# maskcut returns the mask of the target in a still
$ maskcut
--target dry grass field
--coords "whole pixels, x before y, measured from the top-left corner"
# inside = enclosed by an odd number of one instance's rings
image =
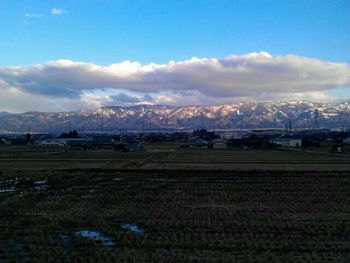
[[[350,170],[350,156],[319,155],[310,153],[296,152],[277,150],[225,150],[193,149],[181,150],[177,144],[147,144],[144,152],[126,153],[104,151],[71,151],[65,152],[63,148],[56,148],[48,150],[45,148],[37,146],[0,146],[0,169],[51,169],[99,168],[104,169],[164,169],[235,170],[316,170]]]
[[[195,150],[177,151],[162,149],[136,153],[86,152],[65,152],[59,149],[44,151],[39,147],[13,147],[3,146],[0,153],[0,262],[252,262],[350,262],[350,179],[349,159],[345,157],[325,156],[273,150],[237,151]]]

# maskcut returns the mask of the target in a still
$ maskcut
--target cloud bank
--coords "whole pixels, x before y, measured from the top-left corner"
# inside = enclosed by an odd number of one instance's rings
[[[22,94],[28,94],[58,101],[62,100],[83,101],[89,96],[90,103],[94,100],[100,104],[113,104],[164,103],[173,105],[192,104],[203,104],[230,103],[239,99],[250,100],[266,100],[296,98],[318,98],[322,100],[327,99],[328,93],[335,88],[343,88],[350,90],[350,65],[343,63],[334,63],[295,55],[273,56],[265,52],[259,52],[240,56],[232,55],[222,59],[210,58],[193,58],[183,61],[171,61],[166,64],[158,64],[152,63],[144,65],[138,62],[125,61],[120,63],[104,66],[88,63],[65,60],[52,61],[42,64],[30,66],[0,67],[0,91],[16,90]]]

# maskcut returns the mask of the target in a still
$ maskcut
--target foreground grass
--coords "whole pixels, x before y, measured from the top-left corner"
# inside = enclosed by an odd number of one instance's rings
[[[350,172],[280,171],[218,171],[81,169],[67,170],[51,169],[34,171],[18,170],[3,170],[0,175],[0,262],[80,262],[348,262],[350,258]],[[94,231],[113,241],[112,246],[98,240],[76,235],[80,231]],[[125,225],[133,225],[142,230],[134,232]]]

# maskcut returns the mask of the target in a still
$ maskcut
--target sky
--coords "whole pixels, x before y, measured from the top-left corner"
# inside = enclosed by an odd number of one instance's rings
[[[59,0],[0,0],[0,111],[20,112],[27,111],[60,111],[114,105],[128,106],[137,104],[202,105],[214,105],[241,101],[304,100],[331,102],[350,100],[350,0],[228,0]]]

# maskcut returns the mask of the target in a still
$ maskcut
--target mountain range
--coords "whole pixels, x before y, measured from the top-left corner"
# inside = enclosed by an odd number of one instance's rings
[[[242,129],[265,128],[283,128],[290,123],[295,128],[313,128],[317,126],[321,128],[338,128],[350,126],[350,102],[332,104],[328,103],[316,103],[305,101],[288,102],[278,101],[276,102],[246,102],[213,106],[188,106],[178,107],[159,105],[141,105],[125,107],[121,106],[113,106],[103,107],[92,110],[82,110],[66,112],[29,112],[17,114],[5,112],[0,112],[0,131],[15,132],[59,132],[71,130],[84,131],[101,131],[105,132],[114,131],[168,131],[202,129]]]

